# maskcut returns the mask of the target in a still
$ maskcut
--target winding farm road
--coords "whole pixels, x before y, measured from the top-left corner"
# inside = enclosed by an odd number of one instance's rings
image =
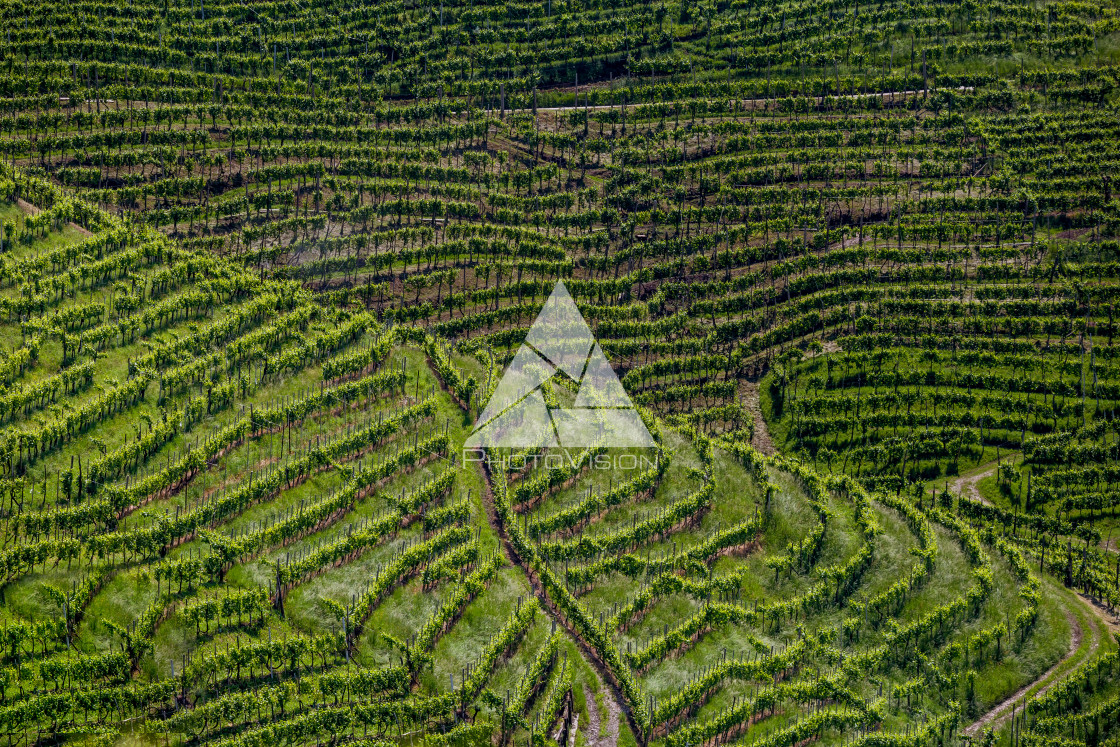
[[[962,731],[965,736],[975,736],[988,726],[998,729],[1026,700],[1036,698],[1065,678],[1055,674],[1072,658],[1079,653],[1084,635],[1090,635],[1088,647],[1084,654],[1086,660],[1097,653],[1105,634],[1115,634],[1118,628],[1118,619],[1107,612],[1104,608],[1082,594],[1072,591],[1089,613],[1089,631],[1085,631],[1075,615],[1067,609],[1065,614],[1072,630],[1071,644],[1066,655],[1035,680],[1026,684],[1016,692],[984,714]],[[993,463],[986,467],[956,478],[950,485],[951,492],[985,504],[991,505],[980,493],[977,486],[980,481],[994,474],[999,464]],[[1039,682],[1045,683],[1042,687],[1035,689]]]
[[[1056,677],[1040,689],[1032,692],[1036,684],[1051,677],[1072,657],[1076,655],[1081,644],[1084,632],[1076,617],[1067,610],[1066,617],[1073,631],[1068,652],[1039,678],[1027,684],[962,730],[963,735],[973,737],[989,726],[996,730],[1025,699],[1040,696],[1062,679]],[[1090,645],[1093,651],[1099,644],[1099,632],[1094,625],[1092,629],[1093,641]]]
[[[951,483],[951,492],[955,493],[959,495],[964,495],[967,491],[967,497],[972,500],[987,504],[990,503],[980,495],[977,485],[983,479],[995,473],[998,467],[998,464],[992,464],[978,472],[959,477]]]
[[[751,446],[764,455],[771,456],[777,453],[769,432],[766,421],[762,413],[760,403],[760,392],[758,383],[748,380],[743,380],[740,385],[741,395],[744,406],[753,419],[753,435],[751,441]]]
[[[604,704],[608,712],[607,732],[604,736],[601,731],[601,718],[594,694],[585,683],[583,687],[585,699],[589,716],[587,725],[586,742],[589,747],[616,747],[618,743],[620,715],[621,709],[611,689],[604,686],[600,679],[599,685],[604,697]]]
[[[498,537],[500,547],[510,565],[521,569],[533,592],[540,602],[542,611],[548,619],[567,631],[583,654],[583,658],[590,666],[595,675],[608,712],[608,734],[604,737],[599,736],[600,713],[593,696],[587,696],[588,725],[585,736],[587,744],[593,747],[617,747],[620,717],[631,717],[627,711],[624,715],[622,704],[622,695],[616,683],[604,676],[609,673],[609,669],[589,643],[582,638],[559,611],[530,566],[522,560],[510,542],[508,535],[498,518],[494,504],[489,474],[480,467],[479,472],[484,487],[483,502],[488,521]],[[631,729],[636,733],[636,724],[631,721]]]
[[[962,734],[973,737],[989,726],[998,730],[1014,711],[1023,706],[1024,702],[1038,697],[1063,680],[1065,676],[1053,676],[1069,660],[1078,654],[1085,632],[1076,617],[1067,610],[1066,615],[1072,629],[1070,648],[1066,655],[1037,679],[1025,685],[1019,690],[983,715],[963,730]],[[1097,653],[1106,634],[1115,636],[1120,627],[1120,619],[1094,600],[1080,593],[1072,592],[1089,613],[1089,631],[1090,641],[1082,659],[1087,662]],[[1034,689],[1038,682],[1046,682],[1041,688]],[[1071,674],[1077,668],[1072,668],[1066,675]]]

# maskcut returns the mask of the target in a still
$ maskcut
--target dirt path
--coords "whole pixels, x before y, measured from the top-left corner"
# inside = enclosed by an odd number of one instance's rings
[[[989,726],[997,731],[1002,724],[1011,714],[1012,710],[1018,707],[1026,698],[1028,693],[1036,683],[1049,677],[1076,653],[1081,643],[1083,632],[1079,622],[1073,614],[1066,610],[1066,617],[1073,631],[1069,651],[1039,678],[1025,685],[1012,695],[990,710],[963,730],[962,735],[973,737]],[[1031,698],[1041,695],[1063,679],[1056,678],[1035,692],[1031,693]],[[1094,642],[1091,646],[1090,653],[1099,645],[1099,636],[1094,626]]]
[[[598,738],[601,726],[601,719],[597,703],[594,699],[594,695],[585,682],[583,685],[583,692],[588,713],[587,734],[586,736],[588,745],[593,745]]]
[[[760,407],[760,396],[758,383],[747,380],[741,382],[740,391],[744,406],[751,415],[754,421],[754,431],[751,446],[764,455],[774,455],[777,451],[773,443]]]
[[[1071,657],[1075,654],[1081,642],[1083,634],[1081,626],[1073,615],[1067,611],[1066,616],[1073,630],[1073,634],[1069,652],[1043,675],[1033,682],[1026,685],[1010,697],[991,710],[963,731],[965,735],[974,736],[987,726],[998,729],[1011,714],[1012,709],[1019,707],[1026,698],[1026,694],[1035,683],[1048,677]],[[1091,615],[1090,628],[1091,641],[1085,656],[1086,661],[1095,656],[1101,645],[1105,631],[1115,636],[1120,630],[1120,618],[1110,612],[1097,600],[1079,592],[1074,592],[1081,603]],[[1044,687],[1030,694],[1031,699],[1038,697],[1065,678],[1059,677],[1047,683]],[[1067,675],[1076,670],[1071,669]]]
[[[1110,634],[1114,635],[1120,634],[1120,617],[1115,613],[1110,611],[1101,601],[1094,597],[1081,592],[1075,592],[1082,602],[1104,627]]]
[[[760,406],[760,391],[758,382],[745,379],[740,382],[740,397],[743,404],[752,417],[754,424],[754,429],[751,445],[754,449],[765,455],[770,456],[777,454],[778,450],[774,444]],[[825,340],[822,344],[822,354],[830,354],[840,351],[840,347],[835,341]],[[813,353],[806,356],[813,357]]]
[[[1067,610],[1066,617],[1074,631],[1069,652],[1045,673],[1033,682],[1028,684],[981,717],[961,733],[973,737],[988,725],[997,730],[1011,714],[1012,710],[1020,706],[1034,684],[1049,677],[1071,657],[1075,654],[1081,643],[1083,632],[1081,626],[1075,617]],[[1091,638],[1085,659],[1094,656],[1099,649],[1106,632],[1114,636],[1120,633],[1120,617],[1110,611],[1096,599],[1077,591],[1071,590],[1090,614],[1090,632]],[[993,463],[984,468],[957,478],[950,485],[950,491],[985,504],[991,505],[978,491],[978,482],[998,471],[998,463]],[[1064,678],[1058,677],[1030,695],[1032,699],[1044,693]]]
[[[36,206],[22,199],[17,198],[16,202],[19,208],[29,215],[37,215],[41,210]],[[87,229],[75,223],[71,222],[66,224],[88,238],[95,235]]]
[[[26,213],[30,215],[36,215],[41,211],[38,207],[18,197],[16,201],[18,207]]]
[[[619,725],[621,709],[610,688],[605,687],[600,678],[598,687],[604,696],[604,703],[608,712],[607,733],[601,736],[601,719],[598,707],[590,688],[584,683],[584,694],[589,716],[586,737],[587,747],[618,747]]]
[[[994,463],[984,469],[973,474],[968,474],[959,477],[951,483],[951,492],[961,495],[965,495],[972,500],[986,504],[990,503],[980,495],[977,485],[983,479],[995,473],[998,468],[998,464]]]
[[[632,731],[637,734],[639,730],[629,711],[623,712],[621,694],[617,685],[610,677],[605,677],[609,670],[596,651],[568,624],[544,589],[539,579],[529,566],[523,562],[511,544],[504,528],[498,520],[488,473],[484,468],[481,472],[484,489],[482,498],[488,521],[498,537],[501,548],[508,562],[522,570],[534,594],[541,603],[541,609],[548,618],[567,631],[581,651],[585,660],[590,664],[604,697],[609,714],[607,737],[600,740],[597,730],[591,734],[598,741],[588,743],[609,747],[617,746],[619,717],[623,714],[630,722]],[[593,699],[588,707],[589,713],[597,708]]]

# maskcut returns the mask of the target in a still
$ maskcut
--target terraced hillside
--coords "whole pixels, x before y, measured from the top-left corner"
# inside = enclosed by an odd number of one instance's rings
[[[0,5],[0,736],[11,745],[700,745],[912,747],[1100,747],[1120,740],[1119,602],[1120,355],[1117,351],[1120,19],[1116,2],[590,2],[181,0],[59,3],[7,0]],[[647,449],[465,449],[468,438],[557,283],[563,281],[658,446]],[[539,385],[548,408],[579,407],[574,374]]]
[[[785,347],[828,331],[863,332],[883,298],[946,284],[1103,281],[1116,254],[1117,17],[1114,3],[1051,4],[679,3],[658,6],[564,2],[508,6],[471,2],[465,5],[398,3],[356,8],[333,3],[88,4],[75,16],[54,4],[31,2],[0,8],[8,24],[0,149],[7,158],[105,208],[166,232],[191,248],[232,258],[258,275],[299,281],[336,306],[370,310],[382,321],[423,325],[440,336],[511,352],[557,279],[565,279],[605,349],[648,405],[662,414],[687,413],[694,424],[748,432],[755,399],[749,385]],[[1112,312],[1104,298],[1035,296],[1021,287],[983,291],[976,300],[1006,303],[979,315],[1038,318],[1004,334],[1017,337],[1069,335],[1061,320],[1088,310],[1098,326]],[[950,335],[950,320],[930,324],[920,303],[897,311],[902,332]],[[980,318],[965,333],[988,334]]]
[[[460,451],[474,416],[463,407],[492,372],[415,327],[384,327],[368,313],[322,309],[297,285],[264,279],[92,209],[33,177],[4,172],[5,216],[6,329],[3,535],[4,732],[17,741],[202,742],[243,745],[351,741],[659,743],[669,745],[735,740],[785,746],[811,739],[913,745],[953,742],[1023,689],[1061,682],[1029,727],[1044,735],[1056,727],[1047,715],[1086,682],[1110,672],[1116,646],[1101,614],[1032,566],[1040,529],[978,518],[975,504],[868,492],[850,476],[827,477],[784,457],[766,458],[740,439],[712,438],[684,422],[650,421],[660,447],[600,466],[601,448],[528,469],[484,469]]]

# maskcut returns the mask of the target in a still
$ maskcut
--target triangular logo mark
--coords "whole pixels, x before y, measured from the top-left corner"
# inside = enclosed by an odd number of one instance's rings
[[[466,440],[465,447],[469,449],[493,447],[528,448],[543,448],[556,446],[557,442],[553,424],[540,389],[533,391],[512,406],[502,412],[481,428],[474,431]]]
[[[607,407],[614,408],[633,408],[632,403],[597,342],[593,348],[580,384],[575,403],[575,408]]]
[[[589,328],[563,283],[558,281],[524,340],[547,359],[574,379],[579,380],[584,368],[588,353],[595,341]]]
[[[517,353],[477,421],[477,425],[485,425],[530,393],[537,390],[543,382],[552,377],[556,369],[541,358],[530,348],[523,345]]]
[[[476,423],[476,428],[466,442],[466,448],[508,447],[513,448],[561,446],[568,447],[595,446],[644,448],[657,446],[563,283],[558,282]],[[560,371],[580,383],[573,408],[548,408],[540,387]]]

